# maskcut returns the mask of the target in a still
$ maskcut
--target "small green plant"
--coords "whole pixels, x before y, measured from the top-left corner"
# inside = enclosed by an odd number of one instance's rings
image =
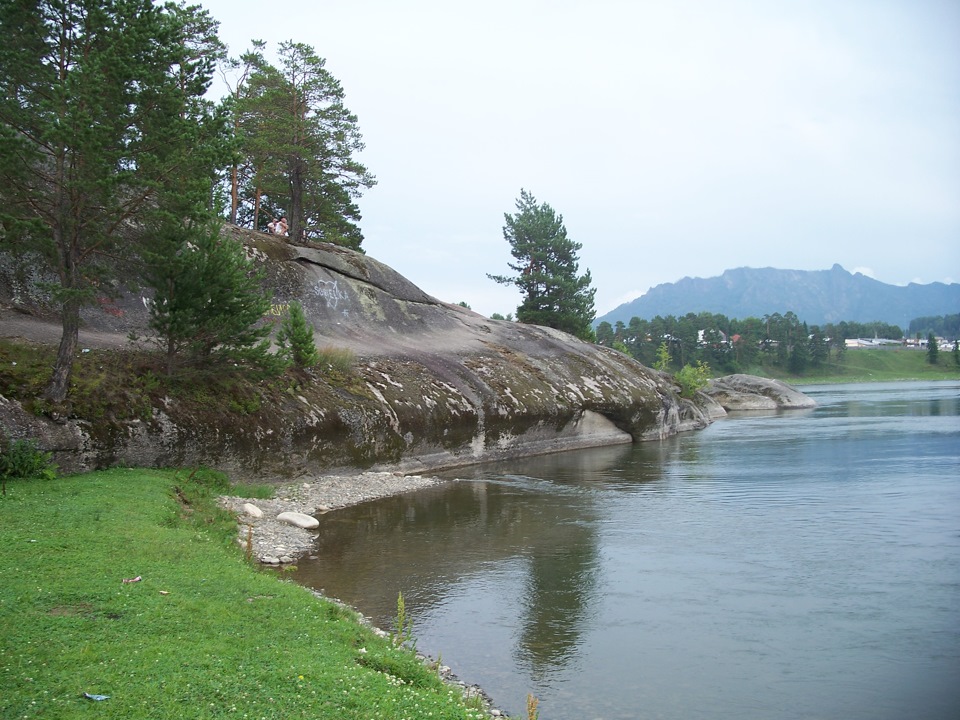
[[[627,345],[621,341],[615,340],[612,345],[613,349],[626,355],[631,355],[630,351]]]
[[[0,448],[0,485],[2,485],[2,494],[6,496],[6,485],[8,480],[46,479],[51,480],[56,478],[56,466],[51,462],[52,454],[41,450],[35,441],[22,439],[11,442],[4,439]]]
[[[395,630],[392,638],[395,646],[408,645],[413,650],[416,646],[416,640],[413,635],[413,626],[412,619],[407,614],[405,607],[405,603],[402,592],[398,592],[397,613],[395,624]]]
[[[287,359],[298,368],[311,368],[321,360],[314,341],[314,328],[307,321],[301,305],[297,302],[292,302],[278,332],[276,339],[280,349],[279,354]]]
[[[666,342],[662,342],[657,349],[657,360],[654,366],[656,370],[663,372],[667,371],[670,365],[671,359],[669,348]]]
[[[681,388],[681,396],[688,399],[693,397],[697,391],[703,388],[707,384],[710,374],[710,369],[708,365],[702,361],[698,361],[696,367],[688,364],[675,374],[675,378]]]

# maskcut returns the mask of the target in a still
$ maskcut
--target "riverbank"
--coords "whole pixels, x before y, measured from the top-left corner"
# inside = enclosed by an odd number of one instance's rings
[[[329,511],[438,484],[440,479],[390,472],[365,472],[347,476],[323,476],[306,483],[277,486],[273,498],[263,499],[225,495],[219,498],[220,505],[238,516],[238,541],[248,555],[264,564],[277,565],[295,562],[297,557],[310,550],[316,536],[316,530],[305,529],[277,519],[282,512],[294,512],[318,518]],[[237,486],[236,492],[243,494],[243,486]]]
[[[116,469],[44,481],[8,483],[0,508],[0,666],[0,717],[86,718],[93,711],[102,718],[172,717],[203,720],[216,717],[352,719],[440,718],[444,720],[478,720],[490,716],[484,701],[444,681],[437,669],[367,626],[354,611],[252,566],[236,548],[236,517],[218,505],[218,498],[230,490],[219,473]],[[333,482],[325,484],[327,502],[336,503]],[[346,487],[339,487],[342,503],[356,500]],[[378,484],[369,476],[369,493]],[[383,487],[397,487],[385,477]]]
[[[744,371],[754,375],[780,380],[795,386],[818,384],[954,380],[960,377],[960,369],[951,348],[942,349],[937,364],[929,364],[926,351],[897,347],[888,349],[858,348],[845,350],[841,364],[833,361],[817,369],[808,368],[801,377],[789,373],[786,368],[770,365],[750,367]]]

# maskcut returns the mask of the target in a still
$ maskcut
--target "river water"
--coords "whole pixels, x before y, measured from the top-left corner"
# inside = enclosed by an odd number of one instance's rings
[[[449,664],[461,678],[484,687],[500,708],[523,718],[527,692],[538,696],[542,720],[675,718],[923,720],[960,717],[960,382],[803,387],[819,403],[815,410],[743,414],[718,421],[705,430],[660,442],[568,453],[457,471],[455,482],[325,515],[314,559],[300,562],[296,580],[352,604],[383,628],[393,627],[398,593],[402,591],[419,649]]]

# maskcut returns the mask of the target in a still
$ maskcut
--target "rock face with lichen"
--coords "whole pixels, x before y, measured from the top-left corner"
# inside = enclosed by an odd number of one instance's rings
[[[797,409],[808,409],[816,406],[816,401],[782,381],[742,374],[734,374],[710,380],[702,392],[728,411],[743,411]]]
[[[349,374],[326,373],[322,367],[251,414],[210,416],[187,410],[169,398],[153,409],[152,417],[125,423],[121,431],[97,434],[83,418],[57,424],[25,414],[17,403],[0,397],[0,420],[13,436],[39,437],[63,470],[76,471],[112,465],[217,467],[242,480],[287,480],[339,469],[390,467],[412,472],[537,453],[659,438],[706,426],[715,414],[679,398],[669,378],[620,353],[547,328],[487,319],[465,308],[435,300],[392,269],[367,256],[336,246],[297,247],[268,236],[228,226],[224,233],[244,243],[250,257],[263,265],[275,303],[265,322],[278,322],[291,302],[299,301],[314,328],[318,348],[350,352],[355,359]],[[85,311],[80,345],[121,346],[129,332],[146,332],[148,298],[129,292]],[[59,338],[57,325],[44,323],[45,298],[13,280],[24,275],[4,271],[0,266],[0,297],[5,335],[51,340]]]

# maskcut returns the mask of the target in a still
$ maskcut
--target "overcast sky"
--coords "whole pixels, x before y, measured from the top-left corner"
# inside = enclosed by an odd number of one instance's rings
[[[487,0],[461,3],[451,0],[199,0],[221,24],[221,37],[236,57],[256,38],[268,41],[268,52],[287,39],[312,45],[344,87],[347,107],[356,114],[367,147],[360,158],[379,180],[360,200],[364,249],[443,301],[465,302],[482,314],[515,312],[520,294],[487,279],[486,273],[508,274],[509,249],[501,230],[523,187],[562,215],[570,238],[582,244],[580,269],[592,271],[598,316],[664,282],[717,275],[736,266],[821,270],[838,263],[887,283],[960,282],[960,2],[956,0]]]

